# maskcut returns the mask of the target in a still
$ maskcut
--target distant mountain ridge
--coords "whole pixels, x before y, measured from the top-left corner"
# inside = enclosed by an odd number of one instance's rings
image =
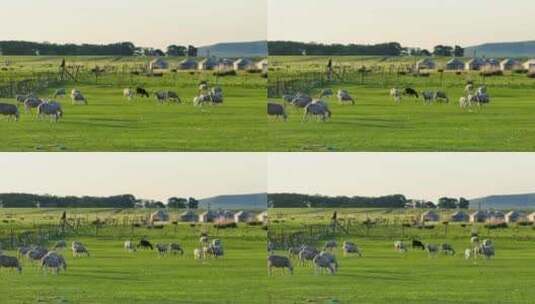
[[[202,57],[210,56],[223,57],[266,57],[268,53],[267,41],[254,41],[252,42],[237,42],[219,43],[212,45],[200,47],[198,49],[198,55]]]
[[[480,207],[483,209],[535,209],[535,193],[529,193],[525,194],[499,195],[486,196],[486,197],[471,199],[470,202],[470,208],[477,209]]]
[[[520,58],[535,57],[535,41],[522,41],[520,42],[511,42],[489,43],[484,44],[476,46],[466,47],[465,50],[465,56],[470,57],[511,57]]]
[[[255,193],[253,194],[225,195],[221,195],[203,199],[199,200],[199,207],[205,209],[209,208],[212,209],[267,209],[267,193]]]

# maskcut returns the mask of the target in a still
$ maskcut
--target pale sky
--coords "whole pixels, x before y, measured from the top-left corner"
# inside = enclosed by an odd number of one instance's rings
[[[267,0],[113,0],[7,0],[2,2],[0,13],[0,40],[24,40],[40,42],[46,41],[58,43],[87,43],[104,44],[122,41],[130,41],[139,46],[164,48],[171,44],[190,44],[201,46],[219,42],[230,42],[266,40],[267,22]]]
[[[331,153],[295,154],[270,154],[269,166],[268,185],[269,192],[288,192],[329,195],[366,196],[378,196],[392,194],[404,194],[409,198],[430,200],[434,201],[443,196],[474,198],[496,194],[515,194],[535,192],[535,154],[509,153],[502,154],[486,153]]]
[[[1,153],[0,158],[0,193],[13,192],[20,192],[40,194],[69,195],[85,195],[104,196],[122,194],[133,194],[139,198],[163,200],[173,196],[202,198],[227,194],[242,194],[266,192],[267,174],[267,157],[259,153],[42,153]]]
[[[268,40],[293,40],[307,42],[371,44],[394,41],[398,41],[404,46],[431,48],[438,44],[459,44],[463,46],[470,46],[490,42],[498,42],[535,40],[535,19],[533,15],[535,8],[535,0],[407,0],[401,1],[385,0],[269,0],[268,13]]]

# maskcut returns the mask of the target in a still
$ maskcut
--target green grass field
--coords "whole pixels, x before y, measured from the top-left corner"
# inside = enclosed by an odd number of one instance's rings
[[[328,99],[332,113],[332,119],[324,123],[314,121],[302,122],[303,111],[288,107],[289,122],[273,121],[269,122],[269,142],[271,151],[485,151],[532,151],[535,147],[535,124],[531,118],[535,113],[535,81],[524,74],[514,74],[508,73],[504,76],[484,79],[474,72],[457,75],[451,72],[440,73],[432,72],[429,77],[399,76],[394,71],[413,62],[406,59],[388,59],[373,57],[335,57],[336,72],[344,79],[321,87],[313,85],[308,94],[317,95],[322,88],[345,89],[356,99],[356,106],[338,104],[335,97]],[[328,57],[270,57],[270,86],[279,81],[285,81],[324,71]],[[388,94],[392,87],[413,87],[419,91],[428,90],[444,90],[450,97],[450,104],[424,105],[422,100],[404,98],[398,106]],[[492,99],[490,104],[481,109],[461,110],[458,100],[464,93],[465,82],[472,79],[477,84],[487,84]],[[346,71],[355,71],[363,65],[374,71],[364,76]],[[305,77],[303,82],[311,82]]]
[[[191,227],[187,224],[179,224],[175,230],[174,225],[170,225],[161,230],[155,229],[137,228],[133,230],[133,239],[138,240],[145,235],[152,243],[180,243],[185,249],[185,256],[171,256],[158,258],[155,251],[140,251],[132,254],[123,250],[123,243],[132,236],[130,228],[105,226],[98,231],[98,236],[91,235],[91,228],[81,236],[71,236],[67,239],[69,243],[75,239],[83,242],[91,253],[90,257],[73,258],[68,250],[64,252],[68,266],[68,270],[57,275],[42,273],[37,266],[24,261],[22,274],[4,269],[0,271],[1,282],[0,287],[1,303],[183,303],[267,303],[265,262],[266,232],[257,226],[253,227],[242,225],[237,229],[216,230],[210,225]],[[60,216],[61,210],[36,211],[32,210],[10,209],[0,211],[0,218],[6,219],[6,214],[11,215],[7,224],[3,221],[0,225],[0,231],[7,231],[12,227],[19,232],[38,229],[39,225],[49,224]],[[222,239],[225,250],[225,256],[219,260],[210,259],[204,262],[195,261],[193,257],[193,249],[199,247],[199,233],[206,230],[212,238]],[[112,210],[68,210],[69,214],[93,220],[97,217],[102,218],[140,215],[133,211],[124,210],[120,212]],[[12,251],[7,251],[11,256],[16,254]]]
[[[49,121],[36,119],[34,114],[26,114],[21,106],[21,119],[17,124],[0,117],[3,134],[0,151],[130,151],[265,151],[267,133],[265,117],[265,80],[258,74],[241,73],[237,76],[214,77],[211,72],[166,72],[163,77],[149,77],[132,75],[128,72],[145,63],[149,59],[96,57],[72,57],[68,62],[83,66],[78,84],[70,81],[53,86],[37,94],[43,98],[51,95],[57,87],[65,87],[69,92],[73,88],[79,89],[88,99],[88,106],[72,105],[69,97],[58,99],[64,109],[64,118],[56,124]],[[0,72],[0,84],[42,73],[56,73],[61,59],[58,57],[11,57],[0,59],[10,60],[12,69]],[[124,87],[144,86],[150,93],[159,90],[174,90],[181,96],[184,104],[159,105],[153,97],[146,99],[137,98],[130,102],[122,96]],[[194,107],[192,101],[198,90],[198,82],[206,80],[213,85],[217,84],[223,88],[225,97],[224,105],[219,106]],[[97,79],[88,71],[97,65],[108,70]],[[16,103],[14,99],[3,98],[0,102]],[[171,66],[177,62],[178,58],[171,62]]]
[[[316,274],[311,266],[296,266],[294,275],[284,274],[278,270],[269,281],[269,291],[274,299],[273,303],[531,303],[535,294],[531,287],[535,282],[535,271],[529,266],[535,258],[535,232],[531,226],[525,227],[512,226],[506,229],[492,230],[472,226],[462,227],[458,224],[450,224],[446,235],[443,225],[437,223],[434,229],[405,228],[403,239],[417,238],[426,243],[440,244],[444,242],[450,243],[458,251],[454,257],[441,255],[431,258],[422,250],[411,250],[405,255],[395,252],[393,248],[393,241],[401,239],[401,230],[399,225],[378,225],[366,230],[356,224],[349,235],[339,233],[336,238],[340,246],[344,240],[351,240],[359,246],[363,253],[363,257],[353,256],[343,257],[341,247],[336,252],[340,268],[336,275]],[[296,232],[305,224],[327,224],[333,210],[323,209],[271,209],[270,214],[272,221],[270,228]],[[470,234],[473,229],[478,231],[482,238],[490,238],[495,242],[496,256],[489,261],[479,260],[475,263],[464,259],[464,250],[471,247]],[[372,219],[392,220],[412,217],[416,214],[398,210],[384,210],[338,209],[339,218],[347,220],[352,217],[357,222],[368,216]],[[315,246],[322,246],[324,241],[319,241]],[[286,251],[277,251],[277,254],[285,255]]]

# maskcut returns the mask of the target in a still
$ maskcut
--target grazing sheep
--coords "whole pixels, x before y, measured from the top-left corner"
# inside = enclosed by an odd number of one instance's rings
[[[284,106],[280,104],[268,102],[267,107],[268,116],[272,116],[277,118],[281,118],[285,121],[287,121],[288,116],[287,114]]]
[[[74,94],[71,95],[72,104],[75,105],[88,105],[87,98],[78,91],[78,93]]]
[[[313,101],[311,97],[307,95],[298,93],[291,102],[291,104],[298,108],[305,108]]]
[[[336,240],[330,240],[326,242],[324,246],[323,250],[335,250],[337,248],[337,244]]]
[[[394,249],[398,252],[402,253],[406,253],[408,250],[407,246],[402,242],[404,241],[395,241],[394,244]]]
[[[34,109],[39,107],[43,102],[44,101],[38,98],[32,97],[30,98],[29,98],[24,101],[24,108],[27,113],[31,111],[31,109]]]
[[[135,94],[133,90],[129,88],[125,88],[123,91],[123,96],[127,98],[130,101],[134,98]]]
[[[1,103],[0,104],[0,115],[7,116],[9,120],[10,118],[15,119],[13,120],[18,121],[20,116],[17,106],[11,104]]]
[[[46,116],[50,116],[52,120],[56,122],[60,119],[59,118],[63,117],[63,113],[62,108],[60,104],[54,101],[50,101],[52,102],[45,102],[40,104],[37,109],[38,114],[37,112],[38,117],[42,118]]]
[[[138,248],[147,249],[153,250],[154,249],[153,245],[147,240],[144,239],[140,240],[140,241],[137,246]]]
[[[148,91],[143,88],[139,87],[137,87],[136,90],[136,95],[141,96],[139,97],[144,97],[148,98],[150,97]]]
[[[89,257],[90,256],[89,252],[85,246],[80,242],[76,241],[73,241],[71,247],[73,255],[73,257],[78,257],[84,255]]]
[[[22,268],[20,264],[18,259],[15,257],[8,256],[4,255],[0,255],[0,268],[16,269],[20,274],[22,272]]]
[[[410,97],[415,97],[417,99],[419,98],[419,94],[418,93],[415,89],[411,88],[405,88],[403,92],[403,95],[412,96]]]
[[[159,244],[158,242],[155,246],[157,250],[159,255],[162,256],[168,253],[169,249],[169,246],[164,244]]]
[[[419,240],[413,239],[412,242],[412,247],[413,249],[418,248],[422,249],[420,250],[425,250],[425,245]]]
[[[272,274],[272,268],[279,268],[283,269],[283,270],[287,268],[289,270],[290,274],[293,274],[293,267],[289,258],[287,257],[282,256],[270,255],[267,259],[268,274],[271,276]]]
[[[449,103],[449,98],[445,92],[441,91],[438,91],[434,93],[433,100],[441,102],[444,102]]]
[[[124,249],[129,252],[131,253],[136,252],[136,248],[134,244],[131,240],[128,240],[124,242]]]
[[[179,255],[183,255],[184,254],[184,250],[183,249],[180,245],[175,243],[171,243],[169,246],[169,252],[174,255],[175,255],[179,253],[181,254]]]
[[[355,101],[351,95],[345,90],[339,90],[337,93],[337,98],[339,102],[343,104],[348,103],[352,103],[350,104],[355,105]]]
[[[441,245],[441,250],[444,254],[448,255],[452,255],[452,257],[456,253],[454,249],[450,244],[445,243]]]
[[[334,255],[331,254],[326,252],[321,252],[320,254],[316,255],[313,259],[313,263],[315,266],[315,271],[316,273],[320,272],[321,273],[323,269],[327,269],[333,276],[337,271],[338,269],[338,264]]]
[[[431,244],[426,244],[426,250],[429,256],[436,256],[436,255],[439,251],[439,247],[437,245]]]
[[[319,250],[318,250],[315,248],[307,246],[304,246],[300,251],[298,254],[298,258],[300,262],[301,265],[305,265],[307,261],[313,261],[314,257],[319,254]]]
[[[348,241],[344,241],[343,245],[343,249],[344,255],[345,256],[349,254],[355,254],[361,257],[362,255],[360,248],[355,244],[352,242]]]
[[[31,261],[35,261],[40,260],[48,253],[48,249],[45,248],[40,246],[36,246],[38,247],[34,247],[31,249],[26,253],[26,257]]]
[[[310,103],[305,107],[305,111],[303,119],[305,121],[311,116],[318,117],[323,121],[324,121],[332,116],[332,114],[328,108],[322,103]]]
[[[402,97],[401,91],[397,88],[392,88],[390,91],[390,96],[393,97],[395,102],[399,104],[401,101],[401,95]]]
[[[429,103],[431,103],[434,99],[434,93],[430,91],[423,91],[421,94],[424,100],[424,102]]]
[[[41,267],[43,271],[45,271],[50,270],[56,274],[58,274],[63,268],[63,272],[67,270],[67,265],[65,260],[64,257],[52,251],[53,252],[50,252],[41,259]]]

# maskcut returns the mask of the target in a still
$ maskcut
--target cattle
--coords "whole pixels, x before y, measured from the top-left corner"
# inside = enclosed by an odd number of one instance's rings
[[[123,91],[123,96],[127,98],[130,101],[134,98],[135,94],[135,93],[132,89],[128,88],[125,88]]]
[[[302,246],[298,246],[300,247],[290,247],[288,250],[288,254],[289,258],[297,258],[299,254],[299,253],[302,249]]]
[[[324,245],[323,250],[335,250],[337,248],[337,244],[336,240],[328,240],[330,241],[326,241],[326,243]]]
[[[313,260],[315,256],[319,254],[319,250],[318,250],[315,248],[307,246],[303,246],[298,254],[298,258],[301,264],[301,265],[305,265],[307,261],[311,261]]]
[[[401,91],[397,88],[392,88],[390,91],[390,96],[393,97],[394,101],[399,104],[401,101]]]
[[[141,240],[140,240],[137,246],[137,248],[148,249],[152,250],[154,249],[153,245],[147,240],[143,239]]]
[[[170,100],[177,103],[181,103],[182,101],[176,92],[172,91],[160,91],[154,93],[157,100],[161,103],[165,102],[169,100]]]
[[[207,82],[206,81],[202,81],[201,83],[200,81],[199,87],[199,91],[200,93],[205,92],[207,92],[209,88],[209,86]]]
[[[64,97],[66,94],[66,89],[64,88],[58,88],[60,89],[56,89],[53,95],[54,98]]]
[[[148,91],[143,88],[139,87],[137,87],[135,92],[136,92],[135,94],[141,97],[144,97],[149,98],[150,96],[148,92]]]
[[[488,260],[495,256],[495,250],[493,246],[491,245],[485,245],[483,244],[478,247],[476,247],[476,252],[478,255],[482,255],[484,258]]]
[[[211,256],[215,258],[221,257],[224,256],[224,250],[222,246],[220,245],[215,245],[211,244],[207,247],[203,248],[204,254],[207,256]]]
[[[222,246],[222,241],[219,239],[216,239],[212,240],[212,246]]]
[[[441,91],[438,91],[434,93],[433,100],[441,102],[444,102],[449,103],[449,98],[445,92]]]
[[[360,256],[361,258],[362,254],[360,249],[355,243],[348,241],[344,241],[343,246],[343,248],[344,256],[350,254],[355,254]]]
[[[287,257],[274,255],[270,255],[267,259],[267,263],[268,273],[271,277],[272,273],[272,269],[275,268],[288,269],[291,275],[292,273],[293,275],[293,267],[291,262],[289,258]]]
[[[213,104],[222,104],[224,101],[224,97],[222,92],[211,92],[210,95],[211,100]]]
[[[201,245],[208,245],[209,241],[208,237],[207,235],[203,235],[201,236],[199,241]]]
[[[411,88],[405,88],[403,92],[403,96],[404,95],[412,97],[419,98],[419,94],[418,93],[415,89]]]
[[[9,120],[10,119],[15,119],[13,120],[18,121],[20,116],[18,108],[15,105],[11,104],[4,103],[0,103],[0,115],[7,116]]]
[[[487,87],[485,86],[481,86],[476,90],[476,94],[479,95],[487,95]]]
[[[25,95],[16,95],[15,98],[18,103],[24,103],[24,101],[25,101],[29,98],[38,98],[33,94],[29,94]]]
[[[493,244],[491,240],[487,239],[485,239],[484,241],[483,239],[482,245],[485,246],[492,246]]]
[[[124,242],[124,249],[129,252],[131,253],[136,252],[136,247],[135,247],[133,242],[130,240],[128,240]]]
[[[316,255],[313,259],[313,263],[315,266],[315,271],[316,273],[320,272],[324,269],[326,269],[333,275],[337,272],[338,268],[338,264],[334,255],[331,254],[326,252],[321,252],[320,254]]]
[[[402,242],[404,241],[395,241],[394,244],[394,249],[398,252],[402,253],[406,253],[408,251],[407,246]]]
[[[439,247],[437,245],[431,244],[426,244],[426,250],[429,256],[436,256],[436,255],[439,251]]]
[[[204,104],[211,103],[212,101],[211,96],[208,94],[200,94],[200,95],[195,97],[193,101],[194,106],[201,106]]]
[[[80,242],[76,241],[73,241],[71,246],[73,257],[78,257],[83,255],[86,256],[90,256],[89,252],[85,246]]]
[[[13,257],[5,255],[0,255],[0,268],[16,269],[20,274],[22,272],[22,268],[20,264],[18,259],[15,257]]]
[[[53,120],[56,122],[61,118],[63,117],[63,111],[60,104],[54,101],[49,101],[51,102],[45,102],[39,105],[37,109],[37,113],[38,117],[43,118],[47,116],[48,116]]]
[[[412,241],[412,247],[413,249],[418,248],[422,249],[420,250],[425,250],[425,245],[423,244],[424,243],[418,240],[414,239]]]
[[[351,95],[345,90],[339,90],[337,93],[337,98],[339,102],[343,104],[348,103],[352,103],[350,104],[355,105],[355,101]]]
[[[174,255],[180,253],[180,255],[184,255],[184,251],[182,247],[178,244],[174,243],[170,243],[172,244],[169,244],[169,252]]]
[[[446,255],[452,255],[452,256],[456,254],[456,253],[454,249],[450,244],[444,243],[441,246],[441,252],[445,254]]]
[[[26,254],[33,248],[30,246],[22,246],[18,248],[17,253],[18,257],[20,258],[24,256],[26,256]]]
[[[304,117],[303,115],[303,120],[306,120],[310,117],[318,117],[323,121],[324,121],[332,116],[332,114],[328,108],[322,103],[309,103],[305,108]]]
[[[223,93],[223,89],[221,87],[217,86],[215,87],[213,87],[210,91],[211,94],[215,95],[220,94],[222,95]]]
[[[85,96],[78,91],[76,94],[71,95],[72,104],[75,105],[86,105],[88,104],[87,99]]]
[[[25,112],[30,112],[32,108],[33,109],[38,108],[43,102],[44,101],[38,98],[32,97],[27,99],[24,102],[24,106]]]
[[[272,254],[275,248],[273,243],[270,241],[268,241],[267,244],[267,252],[270,254]]]
[[[63,269],[63,271],[67,271],[67,264],[63,256],[60,255],[55,252],[51,251],[53,252],[50,252],[41,259],[41,269],[44,271],[49,270],[57,274]]]
[[[474,88],[473,84],[470,84],[470,83],[466,85],[464,91],[466,95],[472,94],[472,93],[474,89]]]
[[[282,98],[285,102],[290,103],[291,103],[296,96],[294,95],[284,94],[286,95],[282,95]]]

